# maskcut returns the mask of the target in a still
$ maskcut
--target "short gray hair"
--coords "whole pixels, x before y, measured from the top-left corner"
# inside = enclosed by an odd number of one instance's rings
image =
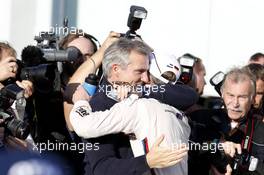
[[[111,68],[113,64],[119,64],[122,68],[126,68],[129,63],[130,63],[129,56],[132,51],[134,51],[143,55],[148,56],[152,51],[152,49],[145,43],[141,41],[135,40],[131,40],[124,38],[122,38],[112,44],[106,49],[102,63],[103,73],[104,71],[104,76],[107,78],[111,76],[110,74],[111,72]]]
[[[256,80],[255,76],[252,75],[248,69],[242,68],[232,68],[225,76],[223,81],[223,85],[221,87],[221,93],[223,93],[223,89],[225,88],[226,81],[227,79],[233,81],[231,82],[237,83],[241,82],[250,81],[252,91],[251,92],[251,98],[253,98],[256,92]]]

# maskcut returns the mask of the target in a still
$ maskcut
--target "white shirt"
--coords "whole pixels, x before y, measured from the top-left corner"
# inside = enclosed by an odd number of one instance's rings
[[[130,97],[114,105],[110,110],[95,112],[91,113],[91,107],[87,101],[78,101],[74,106],[70,114],[70,121],[76,133],[80,136],[86,138],[91,138],[116,133],[123,132],[127,134],[134,133],[137,139],[140,140],[147,138],[149,147],[151,148],[157,138],[164,134],[165,138],[161,145],[162,146],[169,146],[173,148],[181,143],[185,143],[187,146],[190,132],[190,128],[186,117],[180,111],[173,107],[162,103],[154,99],[140,99],[135,95],[131,95]],[[156,174],[165,175],[187,175],[187,156],[182,161],[175,165],[167,168],[155,169]],[[137,150],[133,145],[132,148],[134,155],[139,156],[140,150]]]

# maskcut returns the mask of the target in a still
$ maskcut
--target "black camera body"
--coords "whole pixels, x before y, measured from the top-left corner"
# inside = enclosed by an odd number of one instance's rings
[[[73,62],[78,60],[76,59],[81,59],[82,55],[79,49],[75,47],[69,47],[64,50],[59,50],[59,38],[54,33],[46,32],[40,32],[40,35],[34,38],[37,42],[37,46],[28,46],[23,49],[22,54],[22,68],[20,72],[20,79],[26,79],[32,81],[34,85],[37,92],[44,93],[48,93],[53,90],[58,91],[60,90],[60,74],[62,71],[62,65],[58,64],[60,62]]]
[[[121,37],[124,37],[130,39],[140,38],[141,40],[141,36],[136,33],[136,29],[137,31],[140,27],[143,19],[145,19],[147,16],[147,11],[144,7],[138,6],[134,6],[133,4],[130,8],[130,11],[127,22],[127,27],[128,25],[129,29],[125,34],[121,34]]]
[[[16,137],[20,139],[26,139],[30,132],[30,128],[28,124],[25,122],[18,119],[16,119],[16,117],[10,113],[4,112],[0,110],[0,118],[4,120],[5,121],[1,124],[5,129],[5,135],[10,135]]]
[[[4,121],[1,125],[5,128],[5,132],[10,135],[14,136],[21,139],[25,139],[29,135],[30,129],[27,123],[16,118],[9,109],[15,100],[20,100],[18,99],[24,98],[24,90],[17,85],[15,84],[9,84],[0,90],[0,118],[4,120]]]
[[[41,32],[40,31],[39,36],[35,36],[34,39],[35,40],[37,41],[37,46],[40,48],[57,48],[57,42],[59,39],[60,38],[53,33],[49,32]]]
[[[7,110],[13,103],[16,100],[24,97],[24,89],[20,88],[17,84],[8,84],[8,85],[1,89],[0,92],[0,108],[4,110]]]
[[[233,172],[235,173],[244,172],[251,171],[255,171],[257,167],[258,161],[258,159],[252,156],[251,155],[247,150],[243,149],[241,154],[238,154],[236,153],[233,159],[232,166]]]

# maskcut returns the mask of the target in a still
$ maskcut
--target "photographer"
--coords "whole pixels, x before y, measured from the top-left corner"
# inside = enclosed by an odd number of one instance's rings
[[[234,153],[237,149],[238,153],[241,149],[239,145],[232,142],[224,141],[220,145],[224,147],[221,153],[218,147],[213,154],[210,150],[199,149],[197,150],[195,145],[197,144],[204,145],[219,145],[218,143],[214,142],[214,138],[218,137],[218,135],[211,132],[204,126],[211,126],[212,124],[208,122],[207,115],[211,115],[210,111],[205,109],[199,102],[201,102],[201,98],[198,102],[186,110],[184,111],[189,118],[189,123],[191,127],[191,134],[189,140],[191,146],[188,155],[188,175],[205,175],[209,173],[210,166],[213,162],[214,159],[218,156],[222,157],[226,154],[234,157]],[[191,54],[187,53],[180,57],[179,60],[180,63],[183,68],[183,71],[180,77],[180,82],[186,84],[195,90],[200,97],[203,93],[204,87],[206,84],[205,78],[206,72],[205,67],[201,59]],[[225,171],[226,166],[223,170]],[[211,127],[214,128],[215,126]]]
[[[7,43],[0,42],[0,47],[0,81],[1,81],[0,85],[0,89],[5,88],[5,85],[7,85],[12,82],[17,84],[16,85],[14,84],[14,88],[16,86],[21,88],[24,89],[24,98],[28,98],[32,95],[33,91],[33,86],[32,82],[25,80],[19,81],[15,81],[16,79],[18,67],[16,57],[16,51]],[[5,146],[10,147],[16,149],[20,149],[24,150],[33,148],[32,147],[32,143],[33,143],[32,139],[27,140],[23,140],[10,135],[6,137],[4,137],[4,142]],[[15,116],[15,118],[19,118],[23,120],[23,122],[28,123],[29,121],[25,112],[23,108],[21,113],[16,106],[13,105],[11,108],[11,103],[8,108],[9,109],[1,109],[5,111],[2,112],[6,112],[8,111],[13,116]],[[0,135],[4,135],[5,132],[3,127],[0,127],[2,129],[0,130],[1,134]],[[6,103],[2,101],[3,105],[8,105],[3,103]],[[4,122],[4,120],[2,120],[2,125]],[[4,97],[4,94],[0,94],[3,95]]]
[[[64,119],[63,102],[63,95],[65,87],[72,75],[84,60],[88,59],[97,50],[97,46],[91,35],[85,34],[69,34],[59,41],[58,37],[47,32],[42,32],[42,35],[34,38],[38,42],[37,46],[29,46],[24,49],[22,53],[22,60],[25,66],[23,69],[28,70],[25,77],[33,78],[35,85],[34,99],[33,97],[35,117],[37,120],[34,138],[40,151],[40,145],[45,145],[46,148],[42,150],[42,156],[52,153],[60,157],[65,160],[67,165],[63,167],[65,170],[72,169],[75,174],[83,174],[82,168],[78,168],[82,165],[83,154],[79,153],[78,150],[71,150],[70,146],[75,144],[68,130]],[[41,66],[46,68],[45,71],[38,69]],[[48,145],[56,145],[49,149]]]
[[[69,34],[62,39],[59,43],[59,47],[64,50],[70,47],[73,47],[78,49],[80,53],[79,57],[72,61],[66,61],[62,62],[62,72],[58,73],[55,69],[56,77],[53,84],[57,84],[59,88],[51,87],[52,88],[48,93],[39,92],[35,93],[35,100],[37,102],[35,107],[37,111],[38,124],[37,138],[38,142],[45,142],[49,140],[53,142],[71,142],[71,137],[68,132],[64,118],[63,105],[63,95],[67,84],[73,74],[78,68],[84,60],[88,59],[97,49],[96,44],[88,37],[91,35],[85,34],[83,36],[79,34]]]
[[[63,65],[63,71],[61,75],[61,76],[63,88],[64,90],[66,86],[71,77],[74,73],[79,67],[82,63],[89,59],[98,49],[98,48],[100,45],[97,39],[93,36],[89,34],[85,33],[80,33],[82,34],[69,34],[62,39],[59,44],[59,47],[65,50],[66,49],[72,46],[78,48],[79,50],[82,54],[82,58],[78,59],[77,61],[71,62],[64,62]]]
[[[3,86],[7,84],[9,82],[5,81],[11,79],[14,83],[15,81],[17,85],[25,90],[25,97],[28,98],[33,94],[33,85],[31,81],[27,80],[17,81],[16,76],[17,76],[17,72],[19,68],[17,62],[18,61],[16,58],[17,55],[15,50],[7,43],[0,42],[0,82]]]
[[[255,100],[253,106],[255,113],[260,115],[263,116],[264,116],[264,108],[263,104],[264,96],[264,66],[260,64],[252,63],[244,67],[247,69],[256,77],[256,93]]]
[[[264,92],[264,66],[263,66],[259,64],[252,63],[244,67],[247,69],[256,77],[256,94],[253,106],[254,113],[256,114],[255,117],[259,119],[257,120],[262,120],[263,122],[258,122],[256,128],[254,132],[252,146],[252,154],[256,156],[259,160],[259,162],[263,162],[264,160],[264,136],[263,138],[261,134],[263,134],[264,133],[264,117],[263,104],[264,96],[263,98]]]
[[[217,140],[217,142],[231,141],[242,145],[242,155],[236,154],[234,159],[227,158],[214,159],[210,163],[215,163],[213,169],[215,172],[224,170],[222,169],[229,163],[233,170],[232,174],[263,174],[263,161],[259,160],[257,164],[256,156],[252,151],[252,144],[254,141],[254,135],[261,135],[261,133],[257,133],[261,122],[257,116],[256,118],[252,107],[254,100],[256,89],[255,77],[245,68],[237,69],[239,68],[234,68],[226,74],[221,90],[223,100],[225,105],[225,109],[205,111],[197,111],[196,121],[203,125],[202,137],[201,140]]]
[[[179,58],[178,58],[183,70],[184,70],[181,75],[180,78],[180,82],[186,84],[195,90],[199,96],[199,97],[203,94],[204,88],[204,87],[206,84],[205,78],[206,74],[206,70],[204,65],[201,59],[191,54],[187,53],[185,54]],[[185,111],[186,114],[188,115],[192,112],[196,110],[204,108],[199,104],[199,101],[198,102],[186,110]],[[186,63],[188,59],[189,61],[187,62],[191,62],[194,64],[190,65],[185,65],[185,61]],[[198,99],[200,100],[202,98]]]

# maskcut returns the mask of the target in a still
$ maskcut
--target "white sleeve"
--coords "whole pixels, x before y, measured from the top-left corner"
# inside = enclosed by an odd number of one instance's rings
[[[73,108],[70,114],[70,121],[77,135],[84,138],[92,138],[101,136],[120,132],[129,133],[133,133],[133,129],[137,123],[135,115],[137,115],[136,110],[136,103],[132,104],[125,100],[114,105],[110,110],[94,112],[90,112],[92,111],[88,101],[81,100],[75,103]]]

